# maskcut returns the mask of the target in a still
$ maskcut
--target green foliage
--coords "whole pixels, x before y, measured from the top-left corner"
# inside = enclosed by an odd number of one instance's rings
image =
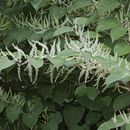
[[[130,77],[130,65],[129,61],[130,51],[130,2],[123,0],[12,0],[1,0],[0,3],[0,130],[82,130],[109,130],[113,129],[130,130],[130,124],[129,107],[130,103],[130,89],[129,85]]]

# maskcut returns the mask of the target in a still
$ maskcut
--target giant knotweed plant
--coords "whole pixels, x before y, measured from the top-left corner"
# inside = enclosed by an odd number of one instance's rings
[[[68,76],[70,74],[77,68],[80,70],[78,81],[80,82],[81,78],[85,77],[83,82],[86,83],[91,80],[94,78],[92,77],[97,77],[96,82],[96,86],[98,86],[99,82],[101,79],[105,80],[106,78],[105,84],[109,85],[109,84],[118,80],[122,80],[122,79],[127,81],[129,77],[129,68],[130,64],[127,61],[117,57],[116,55],[114,56],[110,55],[110,49],[106,49],[98,40],[98,36],[96,39],[90,39],[89,34],[89,30],[87,34],[88,35],[84,35],[84,29],[75,24],[74,29],[77,36],[79,36],[79,40],[73,40],[70,38],[65,38],[66,43],[65,44],[63,49],[61,49],[61,42],[59,37],[58,40],[54,40],[53,44],[49,48],[46,43],[42,43],[38,41],[32,41],[28,40],[28,42],[31,47],[31,51],[27,54],[21,49],[16,45],[13,44],[13,48],[17,51],[13,52],[11,52],[7,47],[5,52],[1,51],[1,57],[5,58],[9,62],[7,58],[8,55],[12,57],[12,58],[11,62],[16,64],[18,69],[18,76],[21,81],[22,81],[21,66],[25,66],[24,72],[25,71],[27,71],[31,82],[34,84],[36,81],[38,77],[38,72],[41,67],[48,62],[50,62],[49,68],[46,72],[46,74],[50,73],[50,79],[52,83],[56,82],[59,78],[63,77],[63,79],[61,79],[60,83],[64,81]],[[121,73],[122,75],[117,77],[113,79],[113,75],[118,74],[116,73]],[[54,77],[54,73],[57,71],[56,75]],[[105,77],[109,74],[110,74],[107,78]]]
[[[130,130],[130,63],[130,0],[0,0],[0,130],[111,130]]]

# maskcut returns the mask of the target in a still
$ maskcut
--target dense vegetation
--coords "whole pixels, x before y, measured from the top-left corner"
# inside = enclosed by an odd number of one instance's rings
[[[114,130],[130,130],[130,117],[129,113],[130,97],[130,0],[0,0],[0,84],[0,130]]]

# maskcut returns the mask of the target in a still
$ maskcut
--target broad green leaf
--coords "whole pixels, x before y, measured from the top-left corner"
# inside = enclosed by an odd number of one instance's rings
[[[43,38],[45,31],[46,33],[46,28],[45,30],[38,32],[37,31],[32,33],[31,36],[30,34],[28,39],[31,41],[33,40],[37,41],[41,39],[42,38]]]
[[[58,126],[62,121],[62,117],[60,113],[58,112],[54,113],[51,117],[53,118],[51,118],[49,123],[48,124],[48,125],[50,129],[51,130],[58,130]]]
[[[88,21],[89,20],[85,17],[79,17],[75,19],[76,23],[77,24],[82,27],[84,27]]]
[[[72,56],[78,56],[79,54],[80,53],[73,50],[69,49],[65,49],[59,53],[58,54],[57,56],[56,54],[56,58],[66,59]]]
[[[117,44],[116,44],[114,48],[114,54],[117,54],[117,56],[123,56],[129,53],[130,53],[130,47],[127,43],[121,42]]]
[[[110,36],[111,34],[112,41],[114,41],[118,39],[124,35],[127,31],[127,29],[122,27],[123,26],[116,26],[116,27],[111,29]]]
[[[79,63],[81,61],[75,61],[74,59],[72,60],[65,60],[64,65],[64,66],[69,67],[71,67]]]
[[[91,52],[86,52],[88,51],[84,52],[81,52],[81,53],[87,63],[92,57],[92,56]]]
[[[65,105],[63,113],[66,124],[70,127],[77,124],[81,119],[83,115],[84,111],[84,108],[71,106],[72,105]]]
[[[30,57],[28,57],[29,64],[31,64],[34,68],[39,69],[41,66],[42,68],[43,62],[43,60],[38,58]]]
[[[55,111],[55,103],[52,101],[46,100],[46,102],[45,100],[43,104],[45,109],[46,107],[48,111]]]
[[[73,28],[72,27],[64,26],[63,27],[57,28],[58,29],[54,32],[53,37],[58,36],[60,35],[68,32],[72,32],[73,30]]]
[[[6,115],[10,121],[15,122],[13,121],[17,120],[19,115],[21,111],[21,106],[17,105],[13,105],[12,107],[11,105],[7,107],[6,110]]]
[[[91,0],[73,0],[71,5],[68,9],[68,12],[71,12],[76,10],[79,9],[83,8],[90,5],[91,4]]]
[[[50,16],[51,16],[58,19],[62,18],[66,13],[66,10],[63,8],[56,6],[52,6],[49,10],[49,12]]]
[[[46,99],[49,97],[51,97],[53,90],[53,86],[49,84],[42,84],[44,85],[40,86],[39,90],[38,90],[41,96]]]
[[[48,57],[48,59],[54,66],[55,67],[58,69],[59,68],[64,65],[65,60],[61,58],[54,58]]]
[[[31,0],[31,4],[36,11],[37,11],[42,7],[43,7],[47,6],[50,0]]]
[[[119,4],[120,4],[118,0],[101,0],[101,1],[98,6],[97,9],[98,13],[101,14],[105,14],[106,12],[114,10],[115,8],[119,6]]]
[[[104,57],[98,56],[93,57],[107,70],[110,71],[113,65],[114,64],[112,60],[103,58]]]
[[[49,39],[53,38],[54,32],[57,30],[53,28],[49,28],[51,29],[47,29],[44,33],[43,36],[43,40],[49,40]]]
[[[18,126],[17,129],[20,130],[28,130],[28,128],[24,125],[23,121],[20,121]]]
[[[84,93],[83,90],[78,94],[80,95],[76,94],[76,95],[78,102],[83,106],[87,108],[92,111],[101,111],[106,104],[105,105],[101,99],[96,99],[94,100],[90,99],[86,93],[86,90]]]
[[[107,19],[100,20],[98,24],[97,29],[98,32],[103,31],[114,28],[119,25],[121,24],[116,20],[118,19],[112,18],[105,18]]]
[[[79,97],[82,96],[86,95],[92,100],[93,100],[97,97],[99,93],[97,89],[93,87],[87,87],[84,85],[80,85],[75,91],[75,95]]]
[[[17,42],[21,42],[27,39],[28,39],[28,38],[33,32],[31,29],[27,28],[20,28],[16,31],[15,30],[15,35],[14,39],[16,37]]]
[[[91,16],[90,14],[87,18],[88,20],[86,24],[87,25],[91,25],[89,24],[95,23],[95,20],[96,22],[99,17],[97,13],[95,12],[93,12]]]
[[[47,125],[49,124],[41,124],[40,127],[41,129],[39,130],[50,130],[49,126]]]
[[[58,127],[59,123],[63,122],[62,121],[62,117],[60,113],[59,112],[55,112],[57,113],[52,114],[50,119],[49,122],[48,122],[45,124],[40,125],[41,129],[42,130],[58,130]]]
[[[38,11],[39,7],[40,8],[43,1],[44,0],[31,0],[31,4],[36,11]]]
[[[102,36],[98,33],[93,31],[89,31],[89,33],[88,32],[84,32],[84,34],[82,35],[87,36],[89,34],[89,37],[93,39],[94,38],[100,37]]]
[[[0,103],[0,113],[4,110],[7,105],[4,101],[1,100]]]
[[[100,120],[102,115],[100,114],[102,113],[89,111],[86,117],[86,122],[88,125],[92,125],[96,123]]]
[[[108,96],[104,97],[101,99],[103,103],[107,106],[109,106],[110,105],[112,101],[112,97]]]
[[[37,115],[41,114],[43,110],[43,105],[40,98],[36,97],[33,97],[31,101],[29,102],[31,107],[31,108],[30,112]]]
[[[125,130],[130,130],[130,123],[126,123],[125,126]]]
[[[21,42],[27,39],[28,39],[28,36],[29,38],[32,34],[33,33],[34,33],[32,30],[27,27],[25,28],[21,28],[15,29],[8,31],[6,38],[5,37],[5,42],[10,42],[8,43],[15,42]]]
[[[69,130],[90,130],[90,129],[86,124],[81,126],[77,125],[76,125],[69,127]]]
[[[124,75],[123,70],[113,70],[111,73],[106,79],[105,83],[108,85],[116,81],[123,80],[124,79],[125,80],[129,79],[130,77],[129,75],[127,75],[124,77],[123,73]],[[125,79],[125,78],[126,78],[127,79]]]
[[[0,56],[0,71],[9,67],[15,64],[15,61],[14,60],[10,60],[6,57],[4,56]]]
[[[23,123],[29,128],[32,129],[34,127],[38,120],[38,115],[34,113],[23,113],[22,119]]]
[[[124,125],[125,124],[125,120],[120,116],[122,115],[118,115],[117,117],[116,115],[116,121],[115,123],[113,119],[111,119],[106,122],[104,122],[103,125],[102,123],[98,129],[99,130],[108,130],[116,128]]]
[[[108,120],[112,118],[114,114],[114,110],[112,106],[111,105],[109,106],[105,106],[102,110],[102,116],[106,119],[104,120]]]
[[[66,87],[67,86],[57,86],[53,92],[52,96],[54,101],[59,104],[61,105],[64,101],[66,99],[69,97]]]
[[[126,93],[128,94],[122,94],[117,97],[114,101],[113,103],[114,111],[116,112],[130,105],[130,94]]]

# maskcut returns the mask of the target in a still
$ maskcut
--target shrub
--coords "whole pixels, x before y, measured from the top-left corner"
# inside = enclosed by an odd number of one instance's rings
[[[129,84],[130,76],[130,54],[130,45],[129,47],[130,39],[130,4],[129,0],[36,0],[0,0],[0,36],[1,46],[0,55],[0,129],[3,130],[83,130],[108,130],[113,129],[130,130],[130,124],[129,107],[130,103],[130,88]]]

